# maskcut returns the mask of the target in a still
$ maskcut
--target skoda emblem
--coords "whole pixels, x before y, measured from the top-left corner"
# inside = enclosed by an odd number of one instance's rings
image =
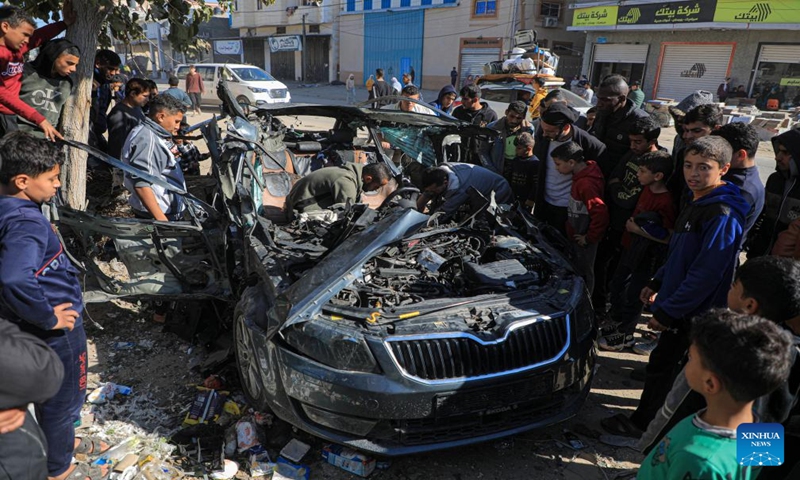
[[[623,135],[622,134],[618,134],[620,135],[617,135],[617,140],[621,140],[623,139]]]

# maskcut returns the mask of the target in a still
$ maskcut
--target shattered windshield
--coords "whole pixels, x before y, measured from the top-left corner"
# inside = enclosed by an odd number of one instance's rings
[[[398,127],[380,127],[380,131],[386,141],[390,143],[393,147],[402,151],[405,155],[426,167],[437,165],[437,159],[433,144],[431,140],[430,135],[438,133],[440,129],[433,127],[402,126]]]

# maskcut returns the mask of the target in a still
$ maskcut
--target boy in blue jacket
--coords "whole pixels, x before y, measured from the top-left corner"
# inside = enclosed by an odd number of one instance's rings
[[[676,219],[674,233],[670,240],[667,262],[658,270],[648,286],[643,289],[640,296],[642,302],[649,305],[653,316],[649,323],[650,328],[662,333],[651,355],[646,370],[645,383],[638,407],[630,418],[620,414],[600,422],[603,428],[613,434],[639,437],[662,405],[681,367],[682,360],[688,348],[690,319],[711,308],[726,307],[727,293],[732,281],[746,216],[750,208],[737,186],[721,180],[730,167],[732,148],[722,137],[708,136],[699,139],[686,148],[682,170],[692,195]]]
[[[47,441],[48,476],[59,480],[69,476],[76,467],[71,464],[73,453],[99,453],[100,444],[82,445],[76,451],[74,423],[79,420],[86,389],[87,356],[86,337],[81,316],[83,308],[82,295],[77,270],[68,259],[57,235],[40,210],[41,204],[51,199],[59,187],[60,166],[64,163],[64,151],[55,144],[22,132],[12,132],[0,141],[0,186],[3,194],[0,198],[0,315],[19,325],[21,329],[43,340],[57,354],[64,366],[64,379],[56,395],[37,406],[39,420]],[[80,473],[93,477],[86,467],[81,465]]]

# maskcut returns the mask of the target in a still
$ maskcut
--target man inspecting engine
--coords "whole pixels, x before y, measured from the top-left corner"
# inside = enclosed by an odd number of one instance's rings
[[[374,191],[388,184],[392,176],[391,172],[385,164],[381,163],[362,164],[348,163],[346,165],[319,169],[309,174],[297,181],[289,193],[286,200],[286,208],[288,212],[301,213],[325,209],[340,203],[360,203],[361,192]]]
[[[496,204],[511,204],[514,200],[512,190],[505,178],[484,167],[463,163],[446,163],[436,167],[431,167],[425,170],[422,177],[422,192],[417,201],[418,210],[422,212],[430,201],[434,201],[431,212],[442,211],[443,215],[440,221],[446,221],[452,218],[459,208],[463,205],[469,203],[472,214],[481,209],[494,191]]]

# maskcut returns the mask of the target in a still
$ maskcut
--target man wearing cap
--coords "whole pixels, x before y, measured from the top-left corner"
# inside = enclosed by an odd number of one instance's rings
[[[571,191],[572,176],[560,174],[556,169],[551,153],[557,147],[571,140],[582,147],[586,159],[596,160],[598,164],[606,161],[606,147],[596,138],[574,125],[580,114],[564,102],[554,102],[541,114],[539,127],[536,132],[534,152],[535,156],[540,159],[538,188],[534,214],[538,219],[557,229],[566,236],[565,227],[567,219],[567,212]]]
[[[597,161],[605,177],[609,176],[619,161],[630,150],[629,132],[632,125],[638,118],[649,117],[647,113],[636,107],[632,100],[628,98],[629,88],[624,78],[618,75],[611,75],[602,81],[597,92],[597,101],[598,113],[594,125],[594,135],[605,144],[608,150],[608,161],[604,164]]]
[[[645,93],[641,90],[640,81],[636,80],[631,83],[630,88],[630,92],[629,96],[632,101],[636,106],[638,108],[642,108],[645,98]]]

